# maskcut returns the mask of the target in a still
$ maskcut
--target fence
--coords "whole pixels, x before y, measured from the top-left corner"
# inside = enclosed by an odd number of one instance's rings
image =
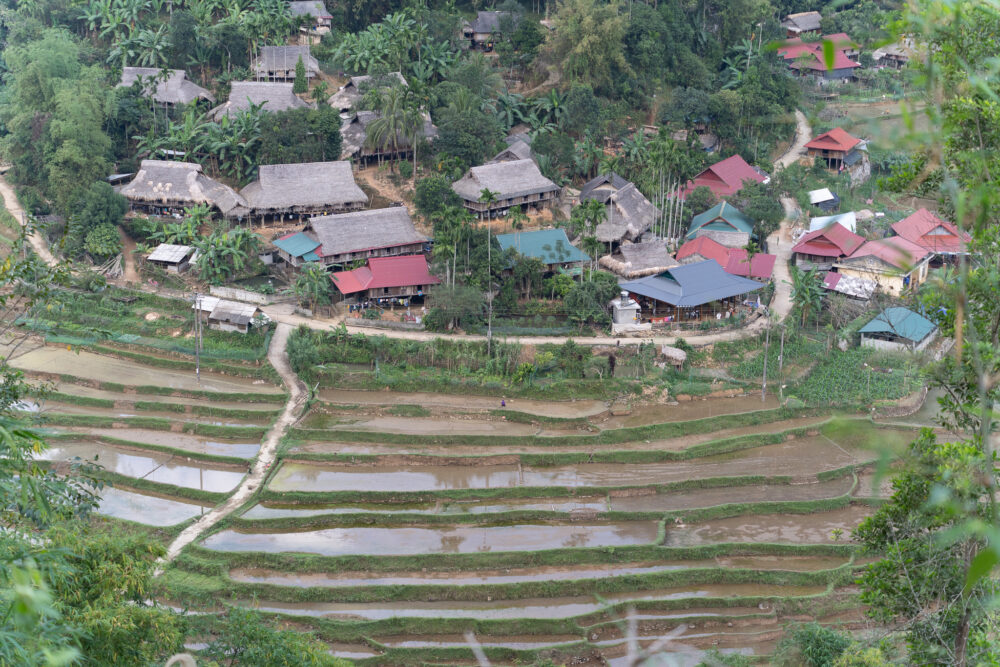
[[[348,318],[345,322],[346,326],[382,329],[408,331],[423,331],[425,328],[423,323],[409,322],[402,322],[387,320],[370,320],[362,318]]]

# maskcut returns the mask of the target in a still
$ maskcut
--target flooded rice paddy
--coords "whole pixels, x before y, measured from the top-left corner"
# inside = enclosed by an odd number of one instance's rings
[[[212,508],[196,504],[147,495],[112,487],[106,487],[100,491],[101,499],[97,512],[103,515],[159,527],[173,526],[201,515]]]
[[[81,439],[89,435],[98,440],[103,437],[128,441],[133,443],[169,447],[196,454],[205,454],[252,459],[257,453],[260,447],[258,442],[227,441],[217,438],[150,429],[124,428],[88,428],[59,428],[61,432],[81,434]]]
[[[653,543],[657,536],[657,521],[631,521],[614,524],[588,524],[560,525],[528,524],[505,526],[473,526],[374,528],[363,527],[337,528],[300,532],[276,533],[254,533],[225,530],[209,537],[202,542],[206,548],[218,551],[289,553],[308,553],[326,556],[448,554],[502,551],[533,551],[549,549],[616,546]]]
[[[100,465],[106,470],[128,477],[177,486],[214,492],[227,492],[235,488],[246,472],[241,470],[224,470],[195,464],[171,455],[152,452],[126,451],[99,444],[59,442],[41,454],[43,459],[55,461],[65,461],[77,458]]]
[[[318,392],[320,400],[334,404],[374,406],[417,405],[427,408],[437,408],[455,411],[486,411],[500,409],[501,397],[490,397],[455,394],[405,393],[383,391],[375,392],[323,388]],[[506,410],[557,418],[580,418],[594,416],[605,412],[608,408],[606,402],[594,400],[562,401],[548,401],[525,399],[506,399]]]
[[[852,505],[843,509],[824,511],[798,515],[766,515],[735,517],[682,526],[667,524],[665,545],[675,547],[737,542],[743,543],[827,544],[839,541],[849,541],[851,531],[871,512],[871,508],[863,505]],[[835,530],[843,531],[839,539],[834,535]]]
[[[826,589],[821,586],[787,586],[764,584],[708,584],[704,585],[682,586],[652,591],[602,594],[603,602],[591,596],[487,601],[400,602],[396,603],[326,603],[322,602],[290,603],[245,601],[242,605],[266,611],[294,615],[342,619],[379,620],[394,618],[463,618],[484,620],[535,619],[567,619],[603,611],[616,604],[628,602],[715,598],[762,597],[774,596],[791,597],[818,595]]]
[[[431,503],[405,504],[359,504],[319,507],[279,507],[257,504],[241,516],[246,519],[268,519],[319,516],[327,514],[394,514],[398,513],[421,514],[486,514],[517,511],[544,511],[569,513],[582,511],[603,512],[608,511],[608,502],[605,498],[567,498],[535,499],[483,502],[463,502],[455,501]]]
[[[522,487],[609,487],[659,484],[694,479],[751,475],[810,475],[860,462],[860,457],[824,437],[800,439],[741,451],[689,460],[641,464],[582,464],[541,468],[513,465],[453,466],[324,466],[313,464],[285,463],[272,479],[269,488],[275,491],[428,491],[458,489],[482,489]]]

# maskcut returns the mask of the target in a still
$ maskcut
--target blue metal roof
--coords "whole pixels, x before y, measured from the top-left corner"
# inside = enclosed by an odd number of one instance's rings
[[[692,307],[755,291],[763,287],[762,283],[726,273],[722,267],[714,260],[705,261],[674,267],[658,275],[645,277],[637,280],[619,283],[621,289],[679,307]]]
[[[570,243],[564,229],[543,230],[502,234],[497,235],[497,241],[502,249],[514,248],[518,253],[527,257],[536,257],[546,264],[589,261],[591,258]]]
[[[314,261],[319,259],[314,252],[321,244],[300,231],[299,232],[284,238],[275,239],[273,243],[276,247],[286,252],[293,257],[304,257],[308,261]],[[312,254],[312,260],[304,256]]]
[[[884,310],[859,330],[860,333],[872,333],[889,334],[915,342],[920,342],[936,328],[934,324],[923,316],[904,307],[891,307]]]

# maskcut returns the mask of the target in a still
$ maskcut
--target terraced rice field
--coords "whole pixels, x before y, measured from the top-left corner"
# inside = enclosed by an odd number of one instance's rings
[[[601,402],[510,401],[503,412],[491,398],[321,389],[316,402],[285,435],[276,462],[242,506],[186,546],[163,574],[171,606],[210,614],[230,605],[248,606],[318,635],[336,655],[370,664],[474,664],[464,633],[472,630],[494,664],[530,663],[542,655],[577,664],[620,664],[626,650],[622,618],[634,614],[640,643],[647,646],[669,631],[678,635],[667,649],[695,665],[708,649],[762,656],[772,652],[786,621],[808,617],[849,626],[861,619],[851,582],[858,560],[849,533],[872,509],[872,498],[887,491],[870,466],[883,447],[900,447],[914,430],[832,415],[821,409],[788,410],[752,397],[635,407],[629,415],[612,416]],[[45,457],[54,462],[95,458],[114,487],[105,493],[99,511],[109,517],[153,526],[173,535],[228,499],[241,483],[286,400],[283,388],[265,381],[203,372],[199,383],[191,373],[48,346],[31,349],[12,360],[29,374],[54,380],[54,393],[24,406],[38,415],[52,445]]]

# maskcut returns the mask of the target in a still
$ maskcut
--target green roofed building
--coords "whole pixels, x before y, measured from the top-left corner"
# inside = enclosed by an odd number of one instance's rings
[[[862,347],[893,351],[920,351],[927,347],[936,337],[937,327],[925,317],[909,309],[902,307],[891,307],[884,310],[860,329]]]
[[[686,240],[692,240],[702,236],[706,236],[726,247],[733,248],[741,248],[747,245],[753,233],[753,222],[738,209],[726,202],[722,202],[693,218],[690,228],[686,236]]]
[[[590,257],[571,244],[563,228],[515,233],[500,234],[496,237],[501,248],[505,251],[509,248],[513,248],[522,256],[539,258],[550,271],[578,268],[585,262],[590,261]]]
[[[303,263],[313,261],[319,261],[320,258],[315,251],[322,245],[302,232],[296,232],[273,240],[273,244],[278,250],[283,259],[292,266],[299,266]]]

